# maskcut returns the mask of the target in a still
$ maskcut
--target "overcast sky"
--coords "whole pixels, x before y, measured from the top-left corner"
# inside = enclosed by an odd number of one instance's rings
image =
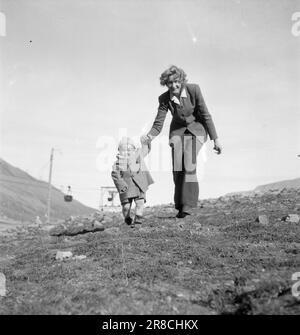
[[[300,37],[292,34],[292,14],[300,11],[300,2],[296,0],[232,0],[158,1],[54,0],[1,0],[1,11],[6,15],[6,36],[0,36],[1,62],[1,158],[40,179],[47,180],[48,176],[50,150],[54,146],[53,184],[58,187],[72,185],[76,199],[96,208],[99,202],[99,187],[112,185],[109,168],[103,171],[103,151],[96,147],[109,137],[117,143],[119,134],[126,129],[128,136],[136,137],[149,130],[156,114],[158,105],[158,95],[166,90],[159,85],[159,76],[169,65],[174,64],[184,69],[190,83],[199,83],[225,152],[219,156],[212,152],[213,143],[209,141],[199,157],[200,198],[215,197],[228,192],[251,189],[260,184],[299,177],[300,160],[297,156],[300,152]],[[157,168],[158,157],[164,157],[167,162],[170,157],[167,137],[170,120],[168,115],[162,134],[154,142],[148,161],[155,183],[150,188],[147,196],[148,204],[173,202],[173,185],[171,167]],[[112,142],[108,148],[111,156],[106,163],[110,164],[116,153],[116,145]]]

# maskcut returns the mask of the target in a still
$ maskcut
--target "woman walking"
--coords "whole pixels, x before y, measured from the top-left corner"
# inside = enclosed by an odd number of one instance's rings
[[[169,143],[172,149],[172,159],[173,179],[175,186],[174,199],[175,207],[178,211],[176,217],[182,218],[188,215],[192,214],[192,208],[197,207],[199,192],[199,187],[196,173],[197,163],[197,156],[202,146],[207,139],[207,133],[214,142],[214,149],[218,155],[222,150],[213,121],[204,101],[199,85],[187,83],[185,71],[173,65],[161,74],[160,80],[160,84],[169,88],[166,92],[159,96],[159,105],[157,114],[151,129],[147,134],[141,137],[142,141],[151,141],[161,132],[168,110],[172,115],[172,120],[170,125],[169,138]]]

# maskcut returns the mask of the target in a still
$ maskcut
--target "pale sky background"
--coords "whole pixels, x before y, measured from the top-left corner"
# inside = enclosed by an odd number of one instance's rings
[[[300,11],[300,1],[260,0],[127,1],[85,0],[1,0],[0,11],[6,15],[6,36],[0,36],[1,58],[1,157],[39,179],[47,180],[48,176],[50,150],[54,146],[53,184],[59,188],[71,185],[75,198],[87,205],[98,207],[100,194],[99,187],[112,185],[110,170],[98,171],[102,161],[97,141],[103,142],[102,136],[111,136],[113,148],[107,147],[111,156],[106,162],[109,166],[116,153],[116,145],[121,128],[126,128],[128,136],[139,136],[150,129],[158,108],[158,96],[166,90],[159,83],[159,75],[170,65],[174,64],[184,69],[190,83],[199,83],[225,152],[219,156],[212,151],[213,143],[209,141],[206,147],[206,163],[199,163],[200,185],[200,198],[220,196],[228,192],[251,189],[260,184],[299,177],[300,155],[300,37],[292,35],[292,14]],[[170,119],[168,115],[162,134],[153,143],[149,161],[155,184],[149,187],[147,205],[172,202],[173,190],[171,166],[161,171],[151,165],[157,162],[160,154],[168,161],[170,154],[167,138]]]

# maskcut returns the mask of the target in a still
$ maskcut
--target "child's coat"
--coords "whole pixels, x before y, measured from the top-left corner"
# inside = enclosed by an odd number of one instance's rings
[[[114,163],[113,168],[111,175],[115,185],[119,193],[121,203],[126,202],[128,198],[140,197],[145,199],[145,194],[148,188],[148,186],[154,183],[149,171],[148,171],[144,161],[144,157],[148,154],[150,148],[146,145],[143,145],[142,148],[134,150],[131,155],[124,157],[126,156],[117,155],[117,161]]]

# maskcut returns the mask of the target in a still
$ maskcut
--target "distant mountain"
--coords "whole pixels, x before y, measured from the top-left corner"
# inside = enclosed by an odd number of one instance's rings
[[[228,193],[224,196],[240,195],[244,196],[248,196],[252,195],[256,193],[262,193],[274,190],[291,189],[300,189],[300,178],[296,178],[296,179],[287,180],[266,184],[257,186],[254,190],[245,191],[233,192]]]
[[[295,178],[297,179],[287,180],[281,181],[263,185],[258,186],[253,190],[256,191],[265,192],[270,190],[274,190],[276,189],[281,190],[285,188],[289,189],[292,188],[300,188],[300,178]]]
[[[38,215],[42,221],[45,221],[45,215],[47,211],[48,183],[36,179],[20,169],[13,166],[0,158],[0,219],[8,218],[20,221],[34,221]],[[67,202],[64,201],[64,195],[61,191],[54,187],[52,187],[51,198],[51,221],[57,219],[62,219],[71,215],[82,215],[94,213],[95,209],[88,207],[77,201]]]

